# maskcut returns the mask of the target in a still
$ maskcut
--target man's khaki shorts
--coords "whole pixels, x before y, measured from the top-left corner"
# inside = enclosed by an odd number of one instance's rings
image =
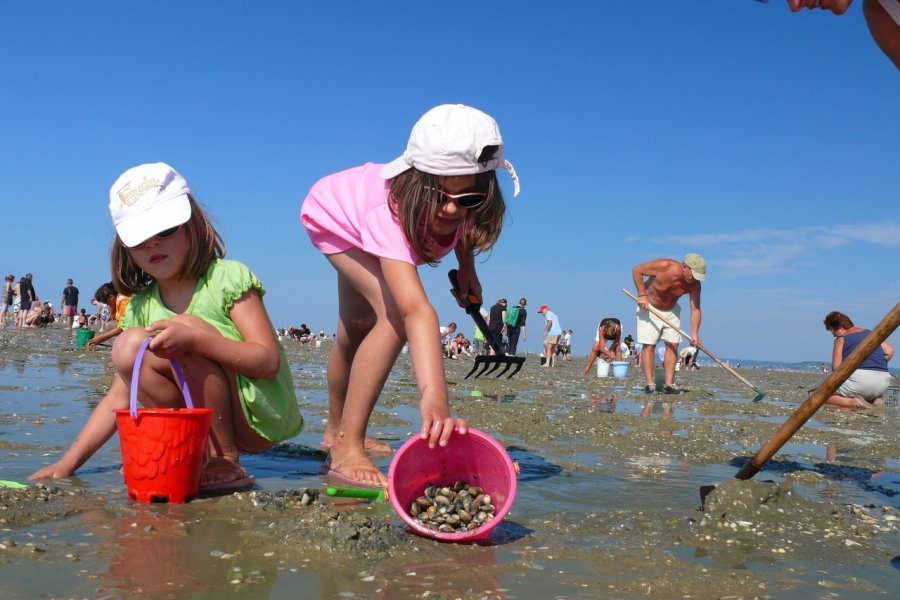
[[[648,310],[643,309],[638,306],[636,311],[637,321],[637,340],[640,344],[655,346],[662,339],[663,341],[677,344],[681,342],[682,338],[678,331],[665,323],[658,317]],[[680,306],[676,303],[670,311],[656,310],[662,315],[675,327],[680,327]]]

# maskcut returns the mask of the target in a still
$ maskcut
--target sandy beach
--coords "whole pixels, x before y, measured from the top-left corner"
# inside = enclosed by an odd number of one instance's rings
[[[306,428],[300,436],[263,454],[243,458],[258,484],[252,491],[178,504],[141,504],[128,499],[120,472],[121,454],[115,437],[71,479],[20,490],[0,488],[0,565],[4,598],[639,598],[878,598],[895,594],[900,558],[898,495],[900,491],[900,447],[897,409],[887,408],[866,413],[820,410],[753,480],[739,482],[732,477],[823,379],[822,374],[744,369],[740,373],[767,393],[762,402],[751,403],[754,393],[720,367],[706,367],[677,377],[686,394],[644,396],[642,379],[633,366],[625,379],[582,377],[582,357],[546,370],[532,354],[514,380],[464,379],[471,361],[445,361],[453,411],[501,443],[520,467],[516,503],[485,545],[445,545],[411,533],[387,503],[337,500],[324,496],[319,447],[327,409],[325,373],[329,349],[286,344]],[[0,330],[0,479],[24,482],[37,467],[51,462],[70,444],[110,382],[109,349],[75,349],[72,331],[48,330]],[[419,427],[418,396],[406,354],[396,364],[372,418],[370,433],[397,448]],[[718,485],[701,511],[699,487]],[[386,471],[390,458],[377,461]]]

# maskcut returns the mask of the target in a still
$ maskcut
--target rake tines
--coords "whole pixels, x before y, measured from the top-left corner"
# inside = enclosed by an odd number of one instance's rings
[[[510,379],[517,374],[522,367],[525,361],[525,357],[509,357],[509,362],[507,368],[498,375],[498,377],[502,376],[509,368],[510,366],[515,365],[516,367],[507,377],[507,379]]]
[[[474,378],[492,374],[504,365],[504,369],[495,376],[500,379],[514,364],[516,367],[507,377],[507,379],[512,378],[522,367],[525,357],[494,356],[488,356],[480,355],[475,357],[475,363],[470,371],[465,378],[467,379],[474,374]]]
[[[504,369],[497,374],[498,378],[506,373],[512,365],[516,365],[516,369],[506,377],[511,379],[522,367],[526,357],[507,356],[501,353],[501,340],[496,339],[479,311],[481,304],[476,295],[461,294],[458,281],[458,272],[455,268],[448,272],[448,276],[453,287],[454,294],[474,321],[476,325],[485,336],[487,342],[496,354],[488,356],[482,355],[476,356],[475,363],[465,379],[475,374],[475,378],[491,374],[502,365],[506,365]]]

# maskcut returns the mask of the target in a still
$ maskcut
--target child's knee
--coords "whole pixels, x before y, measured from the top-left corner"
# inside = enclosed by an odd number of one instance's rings
[[[117,369],[131,369],[135,361],[141,345],[150,335],[141,328],[132,328],[123,331],[118,337],[112,349],[112,360]]]

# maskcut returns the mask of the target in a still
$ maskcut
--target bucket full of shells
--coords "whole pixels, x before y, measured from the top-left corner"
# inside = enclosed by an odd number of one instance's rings
[[[184,376],[178,363],[173,360],[172,365],[185,400],[186,408],[168,409],[137,409],[138,381],[142,360],[150,341],[149,337],[141,346],[134,365],[130,395],[130,409],[114,409],[122,453],[124,477],[129,497],[141,502],[166,501],[173,503],[183,503],[199,495],[200,480],[214,409],[194,408]]]
[[[460,542],[480,540],[488,537],[509,511],[515,498],[517,486],[517,467],[503,447],[490,436],[476,429],[469,428],[465,435],[453,434],[445,447],[428,448],[428,441],[416,436],[408,440],[397,452],[390,465],[388,476],[388,490],[392,506],[405,523],[417,534],[441,541]]]

